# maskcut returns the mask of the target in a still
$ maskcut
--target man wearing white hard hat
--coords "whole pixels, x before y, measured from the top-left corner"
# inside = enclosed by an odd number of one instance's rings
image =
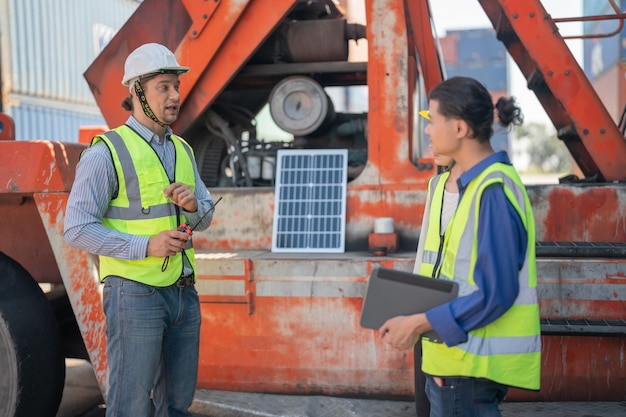
[[[199,176],[192,149],[183,139],[173,134],[170,125],[176,121],[180,109],[179,76],[188,72],[190,68],[179,65],[173,53],[164,46],[156,43],[148,43],[137,48],[126,59],[122,84],[130,90],[122,105],[132,113],[125,124],[94,138],[77,165],[75,181],[67,204],[64,237],[68,243],[99,256],[100,280],[104,282],[103,303],[106,318],[107,353],[109,368],[109,389],[107,395],[106,417],[150,417],[154,402],[157,417],[188,416],[197,380],[200,324],[201,320],[198,296],[194,286],[196,274],[191,233],[177,230],[183,223],[194,225],[196,230],[208,229],[212,219],[213,199]]]

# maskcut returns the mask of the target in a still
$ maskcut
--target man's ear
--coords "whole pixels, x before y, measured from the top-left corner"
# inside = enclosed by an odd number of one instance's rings
[[[468,124],[465,120],[461,119],[456,119],[456,136],[459,140],[460,139],[464,137],[470,137],[472,133],[472,132]]]

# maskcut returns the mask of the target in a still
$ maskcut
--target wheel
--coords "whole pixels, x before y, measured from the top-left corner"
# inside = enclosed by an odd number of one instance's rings
[[[52,310],[42,290],[26,270],[11,258],[0,252],[0,371],[0,417],[55,417],[62,397],[65,377],[65,363],[59,330]]]

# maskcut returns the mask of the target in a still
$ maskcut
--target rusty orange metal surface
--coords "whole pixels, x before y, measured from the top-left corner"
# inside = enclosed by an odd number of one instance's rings
[[[426,197],[427,182],[425,177],[421,185],[405,186],[401,184],[379,187],[348,184],[346,208],[346,251],[368,250],[368,237],[374,228],[374,220],[379,217],[393,217],[395,231],[398,235],[398,246],[404,250],[412,250],[416,248]],[[269,188],[243,189],[222,188],[211,191],[214,198],[224,197],[214,216],[210,230],[194,232],[194,246],[205,250],[270,250],[271,246],[274,205],[274,190]]]
[[[626,141],[585,74],[559,33],[558,29],[547,13],[540,0],[517,1],[513,0],[479,0],[482,6],[501,39],[527,79],[530,88],[534,90],[539,100],[583,172],[589,177],[597,175],[607,180],[623,180],[626,176]]]
[[[104,394],[107,385],[105,340],[104,336],[105,324],[97,275],[91,257],[84,252],[66,245],[62,237],[65,208],[70,189],[74,179],[75,168],[84,145],[42,141],[0,141],[0,211],[0,225],[6,238],[0,242],[0,250],[20,263],[38,283],[64,284],[98,380]]]
[[[273,191],[242,192],[217,190],[225,199],[225,204],[215,215],[212,229],[197,234],[207,249],[232,249],[221,260],[218,253],[200,255],[198,262],[202,271],[198,287],[201,295],[203,318],[199,383],[202,388],[257,392],[402,397],[412,395],[412,358],[410,354],[392,351],[378,341],[375,332],[361,329],[357,325],[368,271],[377,264],[408,270],[412,269],[413,251],[377,259],[364,252],[354,252],[322,259],[270,254]],[[348,185],[346,246],[353,250],[365,250],[364,244],[377,216],[393,217],[405,249],[417,240],[416,232],[422,216],[428,170],[420,171],[408,161],[408,138],[409,133],[406,74],[406,38],[387,34],[398,30],[376,25],[383,12],[396,16],[398,4],[391,2],[368,2],[369,44],[368,81],[370,96],[368,165],[359,177]],[[598,381],[603,393],[587,388],[588,397],[616,400],[623,395],[621,382],[625,377],[620,338],[544,336],[542,390],[537,393],[512,390],[509,399],[578,400],[579,389],[571,390],[570,381],[579,381],[577,365],[562,361],[573,359],[562,353],[600,343],[603,351],[589,349],[578,353],[580,360],[596,364],[595,372],[585,375],[589,386]],[[544,316],[624,318],[623,282],[606,271],[623,268],[623,261],[610,262],[582,274],[565,260],[540,261],[541,312]],[[560,186],[538,188],[533,193],[539,239],[579,239],[575,226],[560,234],[555,233],[555,218],[573,221],[590,215],[592,198],[602,196],[608,201],[625,201],[624,188],[619,186],[596,189]],[[609,204],[595,204],[596,216],[610,218],[620,225],[626,217],[623,203],[619,207]],[[623,241],[623,228],[609,237],[599,223],[584,225],[588,237]],[[397,79],[388,76],[392,70],[387,63],[394,63]],[[239,252],[244,249],[261,249],[257,253]]]
[[[96,59],[84,74],[108,125],[115,126],[124,123],[129,114],[120,107],[121,100],[128,95],[127,89],[121,85],[124,61],[131,51],[145,42],[155,42],[162,43],[175,52],[179,63],[190,67],[191,71],[181,78],[181,114],[173,128],[181,134],[190,128],[226,84],[294,4],[295,0],[261,0],[249,1],[219,0],[209,1],[152,0],[144,1],[111,41],[109,46]]]
[[[626,242],[626,229],[625,225],[626,213],[626,188],[625,184],[600,185],[578,184],[563,184],[557,185],[531,186],[527,187],[536,220],[537,241],[616,242]]]
[[[0,141],[15,140],[15,126],[14,122],[12,118],[5,114],[0,113]]]
[[[236,1],[223,0],[213,15],[212,21],[195,40],[184,39],[178,50],[181,54],[181,61],[190,63],[191,67],[201,69],[189,80],[185,80],[181,85],[182,106],[180,116],[173,127],[181,132],[187,131],[208,107],[217,95],[221,91],[275,27],[281,19],[296,2],[292,0],[270,0]]]
[[[79,130],[78,143],[86,145],[89,145],[94,137],[100,135],[108,130],[108,126],[81,126]]]
[[[626,269],[623,259],[616,259],[580,258],[576,259],[560,258],[541,258],[539,263],[542,268],[539,275],[540,283],[539,292],[541,312],[542,317],[577,319],[575,318],[626,320]]]
[[[75,166],[78,160],[80,152],[84,149],[83,145],[44,141],[8,141],[0,143],[0,178],[6,181],[0,182],[0,194],[26,194],[41,191],[45,192],[56,191],[68,191],[73,183]]]
[[[54,256],[32,194],[39,192],[68,192],[74,179],[74,167],[84,146],[43,141],[0,141],[0,227],[4,235],[11,238],[0,240],[0,250],[17,261],[39,282],[60,283],[60,277]]]
[[[621,401],[623,397],[623,382],[626,377],[626,365],[622,354],[625,348],[626,338],[622,337],[549,336],[542,336],[542,366],[541,389],[538,393],[516,389],[511,389],[507,396],[507,400],[512,401]]]
[[[201,354],[198,387],[213,389],[298,394],[351,395],[373,397],[408,397],[413,394],[412,353],[394,351],[380,341],[376,332],[359,328],[360,311],[368,274],[376,265],[411,271],[426,195],[427,180],[436,172],[431,160],[415,165],[411,160],[413,92],[417,62],[411,48],[416,44],[415,24],[428,21],[413,8],[407,13],[404,0],[366,0],[368,48],[367,80],[369,95],[367,167],[347,188],[346,253],[317,256],[270,253],[275,192],[270,186],[251,189],[222,188],[211,190],[215,198],[224,197],[209,230],[194,233],[198,270],[197,288],[202,302]],[[174,131],[183,132],[194,123],[293,4],[294,0],[227,0],[196,2],[189,0],[146,0],[85,74],[110,127],[123,123],[128,115],[118,106],[127,91],[121,84],[123,60],[132,49],[147,41],[161,42],[175,51],[181,64],[193,67],[182,81],[182,113]],[[0,224],[13,237],[29,232],[23,247],[7,240],[0,249],[17,258],[40,282],[64,282],[103,394],[107,389],[104,317],[94,258],[65,244],[62,238],[64,210],[78,157],[84,146],[44,142],[0,143]],[[512,391],[510,399],[579,400],[585,398],[600,400],[623,399],[624,363],[624,337],[544,336],[542,391],[535,393]],[[599,186],[563,185],[529,188],[536,219],[538,240],[553,240],[626,242],[626,187],[616,183]],[[541,259],[537,265],[542,316],[626,319],[624,259],[593,260]],[[398,238],[398,253],[378,258],[368,253],[368,238],[377,217],[392,217]],[[621,146],[592,134],[592,159],[610,158],[611,163],[601,169],[604,176],[623,175],[625,167]],[[563,84],[574,93],[578,73],[569,78],[560,71],[549,84]],[[605,118],[579,117],[580,126],[604,127]],[[413,23],[413,33],[407,31],[407,20]],[[569,106],[593,106],[569,102]],[[534,7],[534,1],[522,7]]]
[[[437,84],[444,80],[444,73],[442,57],[439,56],[437,40],[434,36],[432,30],[430,6],[428,2],[424,1],[410,1],[405,3],[406,7],[407,21],[409,36],[409,51],[415,50],[417,52],[416,61],[421,64],[421,73],[423,77],[427,95]]]
[[[532,186],[527,187],[533,208],[536,225],[536,237],[538,241],[626,242],[626,229],[623,225],[626,217],[626,186],[618,184],[597,186],[569,184]],[[416,245],[426,194],[426,178],[421,185],[404,186],[400,184],[382,187],[348,184],[346,242],[348,250],[367,250],[367,237],[373,230],[375,217],[393,217],[400,247],[405,250],[412,250]],[[214,221],[208,232],[194,232],[194,242],[202,249],[237,250],[269,250],[271,245],[274,198],[273,189],[264,188],[252,190],[218,189],[213,191],[214,197],[223,196],[224,200],[214,216]]]
[[[67,293],[80,331],[98,382],[105,399],[108,388],[108,382],[106,348],[106,323],[102,305],[102,294],[96,266],[93,257],[85,252],[67,245],[63,238],[63,223],[67,201],[69,194],[64,192],[61,193],[36,193],[34,196],[47,237],[53,250],[57,266]]]
[[[294,394],[389,395],[389,385],[395,386],[393,393],[408,396],[412,388],[410,368],[412,356],[394,351],[380,341],[376,332],[360,329],[358,321],[367,276],[373,267],[379,265],[404,269],[411,267],[412,258],[377,258],[366,254],[338,255],[320,259],[287,255],[279,258],[260,251],[242,253],[243,257],[231,252],[198,254],[198,262],[200,275],[197,287],[201,298],[203,319],[199,378],[198,385],[205,388],[257,392],[290,393]],[[250,292],[253,309],[243,296]]]
[[[199,386],[204,388],[266,393],[409,397],[413,386],[412,353],[395,351],[379,341],[377,333],[359,326],[360,311],[368,274],[375,265],[405,270],[412,270],[414,252],[408,252],[379,257],[362,252],[321,257],[270,254],[265,251],[245,252],[212,252],[198,253],[199,281],[197,287],[202,303],[202,327]],[[577,401],[584,398],[599,401],[615,401],[621,398],[626,369],[622,351],[625,339],[618,337],[581,336],[543,336],[542,388],[538,393],[513,389],[508,398],[512,401]],[[607,277],[607,272],[624,263],[607,261],[594,268],[580,260],[579,270],[573,270],[568,260],[542,260],[538,262],[540,300],[542,316],[557,317],[591,317],[590,308],[599,317],[626,318],[624,277]]]

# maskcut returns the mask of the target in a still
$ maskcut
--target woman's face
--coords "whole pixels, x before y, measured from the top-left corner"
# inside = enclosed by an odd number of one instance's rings
[[[429,105],[429,111],[430,119],[425,129],[425,133],[429,135],[430,141],[430,147],[435,157],[435,162],[441,166],[446,166],[450,164],[454,157],[460,146],[459,129],[459,120],[445,117],[439,113],[439,104],[437,100],[430,100]]]

